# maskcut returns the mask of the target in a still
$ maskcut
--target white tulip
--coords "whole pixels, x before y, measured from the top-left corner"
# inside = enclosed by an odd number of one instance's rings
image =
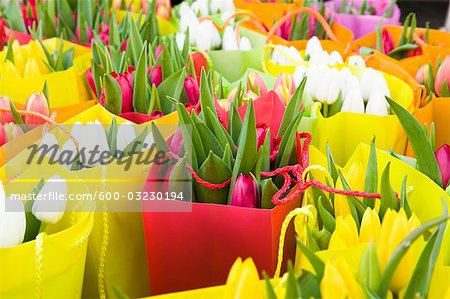
[[[331,74],[330,70],[328,70],[324,72],[319,77],[319,73],[315,74],[316,78],[313,79],[318,81],[320,79],[321,82],[316,86],[316,91],[312,95],[316,100],[322,103],[326,103],[327,102],[328,92],[328,87],[331,83],[332,79],[330,75]]]
[[[40,147],[41,147],[45,146],[48,150],[45,155],[47,158],[51,158],[56,161],[57,159],[58,161],[59,153],[58,155],[59,149],[59,144],[54,134],[46,132],[43,136],[40,143]],[[40,154],[39,157],[37,158],[40,158]],[[56,148],[55,149],[55,150],[52,149]]]
[[[66,180],[56,175],[49,178],[44,184],[32,206],[32,212],[35,217],[42,222],[55,224],[61,220],[64,214],[66,206],[67,198],[67,185]]]
[[[209,50],[213,48],[216,48],[220,46],[220,35],[218,31],[214,25],[211,20],[206,20],[201,22],[197,29],[196,35],[195,38],[197,47],[198,47],[204,50]]]
[[[216,14],[220,12],[222,8],[222,0],[210,0],[210,14]]]
[[[233,13],[226,11],[222,13],[221,12],[220,19],[225,22],[227,20],[231,17]],[[231,25],[235,24],[234,23],[234,18],[229,21],[230,26]]]
[[[151,146],[155,143],[154,140],[153,134],[151,131],[146,137],[144,140],[144,143],[142,149],[143,151],[147,149],[153,147]]]
[[[236,7],[235,9],[234,1],[232,0],[221,0],[222,4],[221,13],[224,14],[228,14],[228,16],[230,16],[235,13]]]
[[[377,75],[377,71],[372,68],[365,68],[360,78],[360,85],[363,98],[366,103],[368,100],[374,92],[373,86],[378,74]]]
[[[338,70],[334,68],[331,68],[327,74],[328,78],[328,84],[324,84],[322,89],[326,89],[326,95],[322,102],[327,104],[330,105],[334,103],[335,103],[339,96],[339,94],[343,86],[343,81]]]
[[[180,17],[181,17],[189,13],[190,10],[191,12],[191,9],[189,5],[189,4],[186,3],[188,2],[182,2],[179,7],[179,13]]]
[[[91,167],[101,165],[99,160],[102,156],[104,152],[109,152],[109,147],[105,131],[103,127],[97,119],[95,122],[89,122],[85,125],[78,122],[73,125],[71,134],[75,139],[78,143],[80,147],[79,150],[85,152],[80,155],[80,161],[83,165]],[[93,162],[92,166],[89,160],[90,160]],[[95,156],[93,152],[94,152],[95,150]]]
[[[137,135],[136,130],[134,125],[130,123],[127,123],[119,125],[117,133],[117,148],[116,146],[117,151],[123,152],[126,147],[136,139]]]
[[[222,49],[228,51],[237,50],[239,49],[237,40],[236,39],[236,35],[234,30],[231,26],[227,26],[224,31],[223,36],[222,45]]]
[[[380,116],[384,116],[388,115],[388,109],[387,102],[385,99],[384,95],[380,94],[375,94],[370,97],[366,107],[366,114],[370,114]]]
[[[328,64],[330,59],[329,56],[329,55],[326,51],[322,51],[320,52],[316,52],[312,55],[310,57],[309,61],[310,63],[323,64]]]
[[[321,45],[320,40],[316,37],[318,36],[312,36],[308,41],[306,47],[306,55],[310,56],[311,57],[315,55],[316,53],[320,53],[323,52],[323,49]]]
[[[359,89],[354,89],[350,91],[349,91],[347,95],[344,99],[343,105],[341,109],[342,112],[348,112],[364,114],[364,109],[365,109],[364,105],[364,101],[362,97],[361,92]]]
[[[185,33],[187,30],[188,27],[189,29],[190,34],[195,35],[196,28],[198,27],[199,23],[198,19],[197,18],[193,12],[189,10],[185,15],[181,15],[179,25],[179,31]]]
[[[178,49],[182,50],[183,48],[186,36],[185,33],[179,32],[177,32],[176,35],[176,41]]]
[[[305,75],[306,75],[307,69],[304,65],[299,65],[301,66],[297,66],[293,75],[294,81],[296,86],[298,87],[302,81]]]
[[[356,89],[360,91],[361,90],[359,81],[357,77],[352,75],[348,76],[350,77],[346,77],[343,87],[342,92],[344,98],[348,96],[348,95],[351,91]],[[342,70],[341,71],[342,73]]]
[[[71,169],[74,162],[75,162],[75,158],[78,152],[78,151],[74,142],[72,139],[68,139],[61,148],[60,150],[59,159],[63,166],[64,166],[70,170]]]
[[[324,86],[325,81],[321,81],[326,77],[322,76],[327,73],[329,68],[325,65],[321,64],[317,65],[310,65],[306,73],[307,79],[307,80],[305,88],[306,93],[312,97],[315,98],[317,97],[317,93],[319,89]]]
[[[0,180],[0,248],[7,248],[16,246],[22,243],[23,241],[26,229],[26,219],[24,207],[23,202],[14,200],[14,201],[8,199],[8,207],[6,207],[6,198],[2,183]]]
[[[242,37],[239,42],[239,49],[242,51],[247,51],[252,49],[252,47],[250,41],[247,37]]]
[[[390,91],[385,78],[384,77],[382,73],[378,72],[376,78],[373,83],[373,94],[377,93],[381,94],[385,96],[391,96]],[[387,101],[385,101],[386,103],[387,105]]]
[[[358,67],[365,68],[366,66],[364,59],[361,56],[357,55],[353,55],[349,57],[346,64]]]
[[[332,51],[330,55],[329,54],[328,63],[330,65],[343,64],[343,59],[340,53],[336,51]]]
[[[287,49],[288,51],[288,55],[292,62],[303,62],[303,59],[300,53],[295,47],[291,46]]]
[[[206,16],[209,14],[208,1],[206,0],[199,0],[192,3],[191,8],[192,10],[196,16]]]

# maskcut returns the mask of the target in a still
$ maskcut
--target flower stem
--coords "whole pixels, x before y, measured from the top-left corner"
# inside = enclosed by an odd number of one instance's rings
[[[329,111],[329,105],[324,103],[323,106],[323,115],[326,119],[328,117]]]

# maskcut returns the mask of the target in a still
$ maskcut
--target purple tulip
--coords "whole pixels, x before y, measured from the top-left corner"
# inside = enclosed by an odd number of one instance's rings
[[[195,105],[198,103],[199,99],[199,86],[197,80],[191,75],[190,75],[185,79],[184,84],[184,89],[186,93],[188,100],[190,104]]]
[[[437,150],[435,154],[440,170],[442,178],[443,183],[443,187],[444,189],[448,186],[450,179],[450,146],[446,144],[444,144]]]
[[[231,201],[231,205],[234,206],[254,208],[258,208],[260,205],[260,200],[257,183],[253,176],[250,174],[244,175],[240,173],[236,180],[233,191]]]

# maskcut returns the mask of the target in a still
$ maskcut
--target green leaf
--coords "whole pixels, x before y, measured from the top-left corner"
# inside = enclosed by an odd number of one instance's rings
[[[140,35],[136,25],[133,21],[131,17],[130,19],[129,24],[129,42],[128,40],[127,49],[130,45],[134,64],[135,63],[137,63],[141,54],[144,43]]]
[[[216,183],[214,184],[222,183],[229,179],[232,173],[231,170],[225,162],[211,151],[210,151],[207,158],[201,166],[199,170],[198,175],[203,179],[211,183]],[[226,204],[227,200],[227,196],[229,191],[229,185],[221,189],[210,189],[206,187],[195,181],[194,183],[195,189],[196,198],[198,202],[222,204]]]
[[[405,44],[396,48],[387,54],[389,56],[393,58],[398,60],[402,58],[403,58],[404,53],[409,51],[418,49],[419,47],[419,46],[415,44],[411,44],[407,43],[409,44]]]
[[[301,291],[301,298],[321,298],[320,289],[320,280],[314,275],[311,272],[307,271],[302,271],[301,275],[298,279],[299,287]]]
[[[232,138],[234,144],[238,144],[239,143],[239,139],[240,133],[242,129],[242,121],[236,108],[233,104],[230,107],[229,115],[228,130],[229,134]]]
[[[301,291],[299,285],[295,276],[293,266],[291,261],[288,261],[288,272],[286,284],[286,290],[285,297],[286,299],[297,298],[301,298]]]
[[[298,115],[300,113],[300,109],[301,101],[303,97],[304,90],[306,82],[306,77],[304,77],[302,81],[299,86],[298,86],[286,108],[278,133],[277,137],[284,136],[289,126]]]
[[[374,292],[378,289],[380,281],[381,275],[381,271],[377,253],[376,246],[374,243],[369,243],[366,249],[363,254],[360,264],[358,276],[360,281],[363,286]]]
[[[107,138],[111,156],[115,157],[116,156],[117,142],[117,135],[118,131],[117,122],[115,117],[113,117],[111,125],[109,130],[107,134]]]
[[[279,151],[277,156],[276,163],[277,167],[282,167],[288,165],[291,157],[292,152],[295,148],[296,140],[296,135],[303,113],[303,109],[294,119],[286,130],[286,134],[284,135],[280,144]]]
[[[196,129],[185,107],[181,103],[177,105],[177,109],[179,117],[179,121],[182,132],[184,147],[189,161],[193,161],[191,163],[192,168],[197,171],[199,166],[206,158],[200,138]]]
[[[170,149],[160,131],[157,125],[153,122],[151,122],[151,134],[152,134],[156,149],[159,151],[168,152],[170,152]]]
[[[411,14],[408,14],[404,21],[402,31],[400,36],[400,40],[398,46],[401,46],[407,43],[407,38],[406,36],[408,28],[411,22],[411,20],[413,13],[409,13]]]
[[[392,109],[399,119],[401,124],[407,135],[412,147],[417,160],[417,165],[419,170],[430,178],[441,187],[442,185],[442,180],[438,164],[431,146],[428,142],[426,134],[423,132],[419,122],[415,118],[415,117],[399,104],[387,97],[386,98]]]
[[[205,154],[211,151],[218,156],[223,156],[224,152],[224,148],[220,143],[211,130],[207,127],[205,123],[201,121],[199,117],[194,113],[192,113],[191,118],[199,134],[204,150]]]
[[[263,277],[265,281],[266,291],[267,299],[277,299],[277,297],[274,289],[270,281],[270,279],[266,272],[264,270],[263,272]]]
[[[185,198],[188,194],[192,194],[192,175],[188,172],[187,168],[186,157],[183,158],[176,162],[170,174],[169,179],[169,192],[175,192],[178,194],[182,193]]]
[[[318,213],[322,222],[324,227],[330,232],[334,232],[335,228],[335,225],[336,221],[333,215],[324,207],[324,202],[328,199],[322,198],[321,197],[318,201]]]
[[[134,73],[133,84],[133,107],[135,112],[144,113],[148,111],[149,104],[147,94],[146,92],[148,87],[147,72],[147,55],[146,51],[147,45],[145,41],[139,57],[136,69]]]
[[[401,192],[400,203],[400,208],[404,210],[406,215],[408,219],[410,218],[412,214],[407,199],[407,189],[406,185],[407,181],[407,176],[406,174],[402,182]]]
[[[381,178],[381,183],[380,187],[381,195],[381,202],[379,214],[380,215],[380,219],[383,219],[384,215],[388,209],[398,210],[399,206],[397,199],[393,190],[390,183],[390,162],[389,162],[383,172]]]
[[[330,148],[328,143],[326,144],[327,160],[328,166],[328,170],[333,180],[335,183],[338,177],[338,173],[336,165]]]
[[[10,100],[10,108],[12,116],[13,116],[14,122],[17,125],[24,131],[22,132],[27,132],[28,130],[27,126],[25,125],[21,115],[20,115],[11,99]]]
[[[228,144],[233,155],[236,153],[236,147],[231,137],[222,125],[209,107],[208,106],[206,112],[204,115],[207,124],[209,122],[212,126],[212,130],[215,136],[222,147],[223,149]]]
[[[157,110],[161,111],[162,110],[159,95],[157,91],[157,88],[155,84],[153,84],[151,88],[151,92],[150,101],[149,107],[147,113],[149,116],[153,111]]]
[[[222,159],[227,166],[231,169],[234,162],[233,153],[232,155],[231,149],[229,144],[226,144],[223,157],[222,158]]]
[[[386,298],[392,278],[395,272],[403,257],[417,239],[425,233],[432,228],[448,221],[450,218],[447,214],[447,216],[443,216],[425,223],[410,233],[397,247],[394,252],[391,256],[386,266],[381,278],[380,286],[377,292],[382,298]]]
[[[214,100],[213,96],[212,91],[209,87],[209,84],[204,69],[202,69],[201,76],[200,88],[200,92],[201,110],[206,112],[208,107],[213,113],[216,118],[218,117],[217,112],[214,105]],[[206,123],[208,127],[212,128],[210,123]],[[205,116],[201,116],[203,120],[205,120]]]
[[[360,221],[366,209],[363,205],[356,197],[352,196],[346,196],[351,213],[352,216],[357,226],[357,227],[359,231],[360,225]],[[341,180],[344,190],[351,190],[351,188],[341,171],[339,169],[338,174],[339,172],[339,177]]]
[[[376,151],[375,142],[375,136],[371,143],[369,158],[366,170],[364,192],[369,193],[376,193],[378,189],[378,168]],[[374,208],[375,204],[375,199],[364,198],[364,201],[369,207]]]
[[[324,262],[310,249],[297,237],[297,244],[300,248],[302,252],[309,261],[312,266],[314,270],[316,275],[321,282],[322,279],[324,274],[325,266]]]
[[[5,17],[7,23],[9,28],[13,30],[19,31],[25,33],[27,33],[26,27],[24,21],[21,9],[18,1],[8,1],[8,3],[5,9],[4,14],[2,17]]]
[[[228,205],[231,200],[231,196],[237,176],[241,173],[247,174],[249,172],[253,169],[255,163],[257,151],[256,150],[257,141],[256,136],[256,126],[255,115],[254,111],[253,102],[249,102],[244,120],[244,122],[240,136],[235,164],[234,165],[232,178],[228,200]]]
[[[270,179],[263,179],[260,184],[261,188],[261,208],[264,209],[271,209],[275,207],[275,206],[272,201],[273,196],[278,192],[278,190],[277,186],[273,183],[272,179],[268,178]]]
[[[125,148],[122,153],[122,157],[130,156],[138,153],[142,151],[142,149],[145,139],[146,138],[148,134],[147,127],[145,127],[143,131],[131,142]]]
[[[179,99],[183,89],[184,80],[186,79],[186,73],[184,68],[179,70],[163,80],[161,84],[157,87],[158,93],[161,100],[162,111],[164,114],[168,114],[174,110],[172,102],[166,100],[168,95],[169,96],[177,100]]]
[[[105,102],[104,106],[107,110],[116,115],[119,115],[122,111],[122,92],[120,87],[116,80],[110,75],[108,74],[104,76],[105,96]]]

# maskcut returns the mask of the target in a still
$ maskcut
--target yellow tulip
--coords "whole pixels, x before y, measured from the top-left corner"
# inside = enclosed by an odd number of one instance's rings
[[[334,209],[335,215],[336,217],[341,216],[351,215],[350,206],[349,206],[347,197],[343,195],[340,195],[336,194],[334,200]],[[336,189],[342,190],[343,188],[340,178],[338,178],[336,185]]]
[[[20,74],[13,63],[11,61],[7,60],[1,65],[0,75],[1,73],[1,79],[17,79],[21,78],[21,75]]]
[[[225,298],[259,298],[263,297],[264,292],[259,285],[259,277],[257,269],[252,259],[248,257],[243,263],[241,258],[238,258],[233,265],[228,276],[226,284]]]
[[[15,67],[19,74],[23,74],[23,70],[24,70],[27,59],[28,58],[26,54],[23,50],[24,47],[20,46],[20,44],[15,40],[12,45],[12,49],[14,56],[14,63]]]
[[[364,292],[362,288],[358,283],[356,279],[354,274],[349,266],[342,257],[335,260],[326,264],[323,278],[320,284],[321,294],[323,299],[339,299],[350,298],[348,299],[357,298],[365,298]]]
[[[359,191],[364,189],[364,183],[363,179],[365,176],[361,163],[355,163],[347,170],[344,176],[351,190]],[[345,216],[351,214],[350,208],[349,206],[347,197],[342,195],[335,195],[334,203],[334,207],[335,215],[337,216],[341,215]],[[342,190],[343,186],[339,177],[336,184],[336,188]]]
[[[345,216],[345,217],[341,215],[336,218],[336,225],[335,230],[331,236],[329,244],[329,249],[338,249],[351,247],[355,246],[359,244],[358,233],[356,224],[352,216],[349,214]]]
[[[374,242],[378,242],[380,237],[381,225],[378,214],[375,209],[367,208],[363,215],[361,223],[360,232],[360,242],[363,243]]]
[[[409,233],[411,232],[407,217],[403,209],[398,212],[394,210],[388,209],[385,214],[381,226],[379,255],[382,271],[387,266],[388,261],[398,246]],[[390,288],[393,292],[397,293],[401,290],[406,287],[410,279],[415,266],[414,263],[414,256],[411,247],[402,259],[395,272],[391,283]],[[417,225],[417,221],[413,219],[411,222],[411,226]]]
[[[29,59],[26,64],[25,66],[23,78],[30,78],[37,77],[41,76],[41,72],[38,64],[35,59]]]

